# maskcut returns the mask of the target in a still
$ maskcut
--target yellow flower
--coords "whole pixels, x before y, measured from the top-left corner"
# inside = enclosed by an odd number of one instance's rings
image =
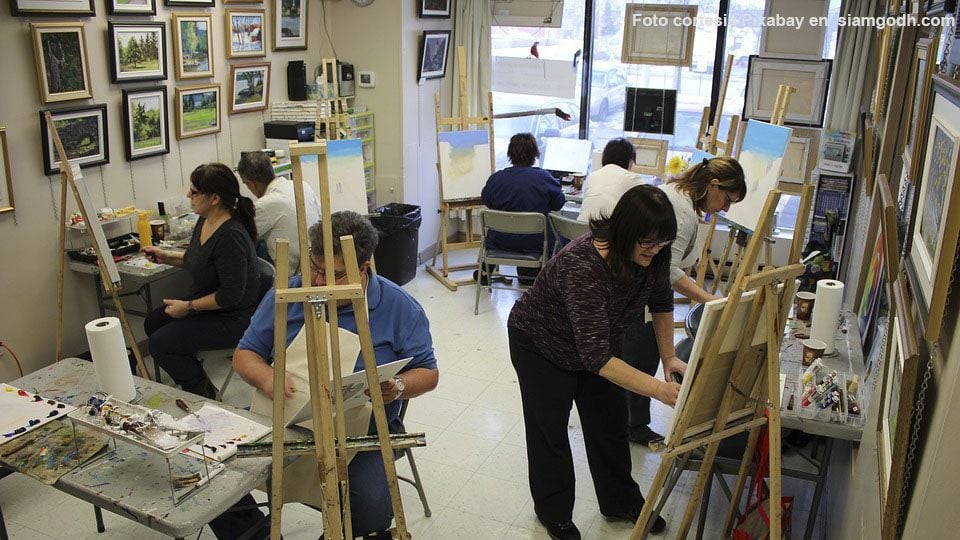
[[[669,176],[676,176],[682,173],[688,166],[688,162],[678,155],[675,155],[670,158],[664,172]]]

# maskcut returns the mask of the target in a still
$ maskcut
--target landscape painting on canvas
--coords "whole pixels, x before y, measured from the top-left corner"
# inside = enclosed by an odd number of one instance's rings
[[[366,182],[364,170],[362,144],[361,139],[327,140],[326,152],[330,195],[331,212],[349,210],[365,215],[368,211],[366,192]],[[315,155],[306,155],[301,158],[303,177],[319,195],[319,179],[318,160]]]
[[[792,129],[755,120],[750,120],[747,124],[740,154],[738,160],[744,171],[747,188],[745,199],[733,205],[725,214],[727,220],[753,232],[759,219],[769,191],[777,187],[786,150],[792,134]]]
[[[479,198],[482,189],[492,172],[491,163],[489,132],[485,130],[475,131],[451,131],[439,133],[439,157],[443,200],[448,201],[475,198]]]

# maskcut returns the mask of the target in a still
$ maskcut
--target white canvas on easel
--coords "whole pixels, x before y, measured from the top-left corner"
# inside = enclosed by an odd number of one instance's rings
[[[112,256],[102,225],[96,217],[97,213],[91,198],[88,187],[83,177],[78,164],[71,161],[70,165],[79,196],[77,203],[83,206],[83,214],[90,217],[90,222],[85,224],[92,232],[101,254],[103,263],[106,268],[110,282],[118,285],[121,281],[117,265]]]
[[[326,140],[328,172],[330,184],[330,196],[331,212],[350,210],[364,215],[368,213],[366,193],[366,180],[363,165],[362,140],[358,139]],[[315,192],[319,193],[319,179],[318,158],[314,155],[308,155],[301,158],[304,181],[308,182]]]
[[[744,199],[730,208],[724,215],[727,220],[750,231],[754,231],[769,192],[777,187],[783,160],[793,129],[755,120],[747,122],[740,152],[737,158],[744,171],[747,188],[747,192]]]
[[[442,131],[438,133],[438,148],[443,201],[451,201],[479,198],[484,185],[492,173],[490,158],[490,131],[485,130],[455,131]]]

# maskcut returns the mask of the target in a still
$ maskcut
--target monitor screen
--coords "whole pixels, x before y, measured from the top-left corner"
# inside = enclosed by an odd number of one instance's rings
[[[557,137],[547,137],[544,154],[541,163],[541,167],[546,170],[582,176],[586,175],[589,166],[592,149],[592,141],[588,140]]]
[[[674,131],[677,91],[666,89],[654,89],[626,87],[624,123],[624,132],[634,132],[673,135]]]

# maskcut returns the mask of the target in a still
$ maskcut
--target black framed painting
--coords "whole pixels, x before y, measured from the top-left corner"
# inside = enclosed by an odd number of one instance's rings
[[[118,83],[157,80],[165,80],[167,76],[167,54],[166,25],[162,22],[126,23],[108,22],[111,69],[111,82]]]
[[[51,111],[53,123],[69,160],[76,163],[82,168],[109,163],[109,147],[107,109],[105,103],[87,106]],[[44,175],[59,174],[60,164],[45,118],[46,110],[40,110],[39,115]]]
[[[123,98],[124,143],[127,162],[148,157],[169,153],[170,149],[169,143],[167,90],[165,86],[131,90],[123,89]]]
[[[418,18],[450,18],[451,14],[451,6],[452,0],[417,0],[418,12]]]
[[[33,16],[91,16],[95,15],[95,9],[94,0],[11,0],[11,13],[16,16],[32,17]]]
[[[449,44],[451,33],[450,31],[426,31],[421,35],[420,52],[420,58],[418,74],[418,80],[425,79],[430,79],[443,78],[446,72]]]

